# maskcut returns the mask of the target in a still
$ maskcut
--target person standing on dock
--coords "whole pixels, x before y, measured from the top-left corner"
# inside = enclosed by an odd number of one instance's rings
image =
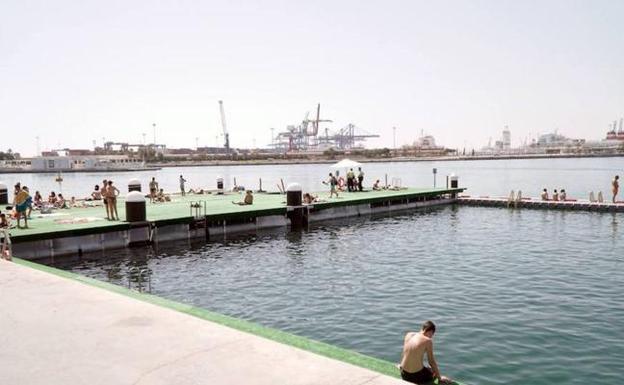
[[[422,326],[420,332],[408,332],[404,339],[404,344],[399,368],[401,374],[401,378],[405,381],[417,384],[431,383],[433,380],[437,379],[444,383],[450,382],[451,380],[441,375],[433,351],[433,337],[436,329],[435,324],[431,321],[426,321]],[[426,352],[427,360],[431,368],[424,365],[424,358]]]
[[[361,168],[362,167],[358,167],[358,177],[357,175],[358,184],[357,186],[359,191],[362,192],[363,190],[363,186],[364,174]]]
[[[336,186],[337,186],[338,182],[335,176],[331,173],[329,173],[329,176],[328,181],[323,181],[324,184],[329,184],[330,186],[330,197],[328,198],[332,198],[335,193],[336,197],[337,198],[338,198],[338,194]]]
[[[106,210],[107,218],[109,221],[110,219],[110,209],[107,200],[107,190],[108,182],[105,178],[102,183],[102,187],[100,188],[100,192],[103,204]]]
[[[352,167],[347,173],[347,188],[348,192],[353,192],[355,189],[355,172],[354,174]]]
[[[179,179],[181,194],[183,196],[185,196],[185,184],[186,180],[184,179],[183,175],[180,175]]]
[[[158,184],[155,179],[155,177],[152,177],[152,179],[149,184],[150,196],[150,203],[154,203],[154,201],[158,192]]]
[[[119,220],[117,209],[117,197],[121,192],[113,185],[113,181],[108,180],[108,185],[106,189],[106,197],[109,208],[110,214],[110,220]]]
[[[613,195],[612,202],[614,203],[618,202],[616,200],[616,197],[619,191],[619,175],[616,175],[613,180],[612,183],[612,191]]]
[[[27,212],[30,207],[32,203],[32,199],[30,195],[26,186],[23,186],[20,190],[15,196],[14,201],[17,220],[17,227],[19,228],[28,229],[28,217]],[[20,224],[20,221],[23,217],[24,221],[24,225],[23,228]]]

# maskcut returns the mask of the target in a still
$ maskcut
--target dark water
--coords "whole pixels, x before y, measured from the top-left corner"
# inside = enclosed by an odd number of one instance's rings
[[[118,253],[115,260],[92,256],[79,260],[56,261],[61,266],[75,272],[126,286],[133,266],[150,268],[152,292],[158,295],[322,341],[395,362],[399,359],[403,334],[430,318],[437,323],[436,352],[443,372],[468,384],[618,384],[624,368],[624,309],[622,287],[624,276],[624,221],[621,214],[612,214],[463,207],[448,207],[399,215],[322,224],[302,233],[272,232],[206,244],[164,244],[155,249],[135,249]]]
[[[433,168],[437,168],[437,186],[444,184],[446,175],[454,173],[459,176],[461,186],[469,187],[467,193],[477,195],[509,196],[510,190],[523,190],[523,196],[538,196],[542,189],[566,189],[568,196],[587,199],[590,191],[603,191],[605,197],[609,195],[611,181],[616,174],[624,175],[624,157],[613,158],[557,159],[421,162],[402,163],[394,162],[364,164],[365,185],[371,186],[375,179],[385,180],[387,174],[389,183],[394,178],[400,178],[403,186],[420,187],[433,187]],[[298,165],[231,166],[167,168],[157,171],[115,173],[111,176],[104,173],[68,173],[63,175],[64,181],[61,185],[54,182],[55,174],[0,174],[0,180],[12,186],[18,181],[29,186],[32,191],[39,190],[47,196],[50,190],[62,191],[65,196],[85,197],[90,194],[94,185],[100,183],[105,178],[114,180],[123,189],[131,178],[139,178],[146,184],[154,175],[166,191],[178,191],[178,178],[181,173],[188,180],[187,187],[216,188],[216,176],[224,177],[227,188],[231,187],[235,177],[239,185],[257,189],[262,177],[264,190],[276,190],[281,178],[285,184],[298,181],[306,191],[320,191],[327,188],[321,182],[330,171],[329,165],[319,164]]]

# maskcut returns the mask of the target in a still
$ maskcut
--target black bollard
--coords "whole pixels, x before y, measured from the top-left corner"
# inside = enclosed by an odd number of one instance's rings
[[[8,190],[7,185],[2,182],[0,182],[0,204],[8,204]]]
[[[286,190],[287,200],[287,215],[290,220],[291,224],[291,230],[299,230],[303,227],[304,221],[304,209],[302,203],[302,189],[300,185],[296,183],[293,183],[288,186]]]
[[[142,193],[136,191],[132,191],[127,194],[125,199],[126,217],[126,222],[142,222],[146,221],[146,203],[145,198]]]
[[[450,188],[455,189],[453,188],[458,188],[458,176],[456,176],[453,172],[449,177],[450,184]],[[452,193],[451,196],[453,199],[457,197],[457,195],[456,193]]]

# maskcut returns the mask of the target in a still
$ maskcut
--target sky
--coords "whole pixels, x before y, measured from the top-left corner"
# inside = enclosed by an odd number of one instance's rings
[[[222,144],[218,100],[223,100],[232,147],[262,147],[271,142],[271,128],[281,132],[288,124],[297,124],[321,102],[321,118],[334,120],[326,126],[336,130],[350,123],[382,137],[367,141],[367,147],[393,147],[392,127],[396,127],[396,146],[414,142],[422,132],[435,136],[437,143],[452,148],[479,148],[500,137],[505,124],[511,129],[513,146],[553,130],[573,138],[603,139],[610,123],[624,116],[624,1],[493,1],[350,1],[273,1],[140,1],[52,1],[6,0],[0,9],[0,150],[12,149],[26,155],[36,154],[38,137],[40,150],[59,148],[91,148],[105,140],[134,143],[153,142],[153,122],[156,126],[156,141],[171,147],[189,147]]]

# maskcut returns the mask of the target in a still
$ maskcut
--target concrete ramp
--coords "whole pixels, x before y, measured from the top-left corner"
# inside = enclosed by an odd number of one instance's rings
[[[166,384],[246,384],[327,384],[380,385],[405,384],[400,380],[360,367],[326,357],[173,310],[61,276],[18,264],[0,260],[0,373],[4,384],[52,385],[57,384],[121,385]]]

